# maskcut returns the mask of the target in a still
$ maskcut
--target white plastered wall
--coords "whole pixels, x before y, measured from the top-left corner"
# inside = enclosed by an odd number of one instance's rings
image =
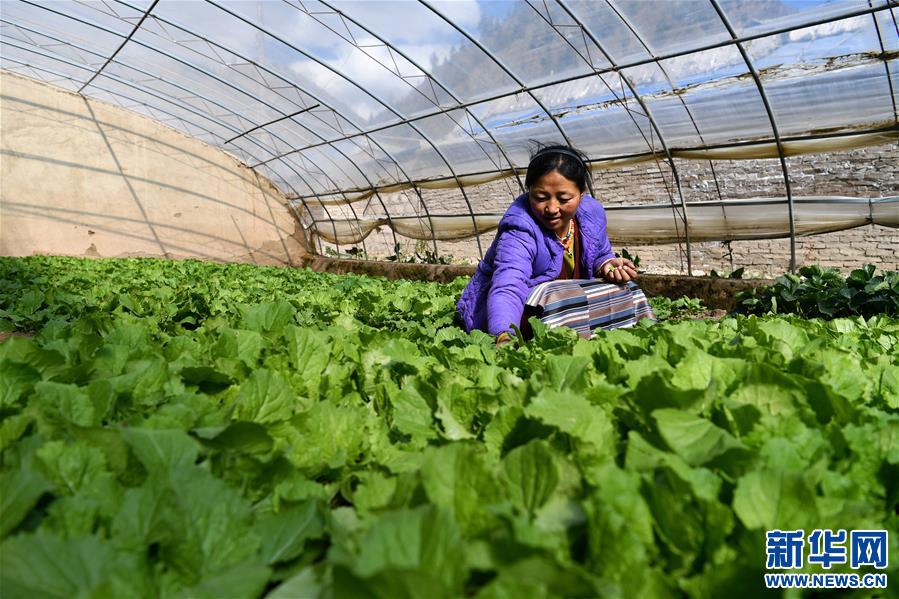
[[[247,262],[263,264],[297,264],[309,251],[281,192],[268,181],[227,154],[144,116],[6,72],[0,72],[0,254],[17,256],[44,254],[104,257],[149,256]]]

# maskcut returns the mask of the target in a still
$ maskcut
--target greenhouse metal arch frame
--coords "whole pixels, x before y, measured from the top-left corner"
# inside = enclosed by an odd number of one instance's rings
[[[615,0],[593,3],[571,1],[504,3],[500,10],[468,2],[471,13],[506,10],[506,14],[481,14],[477,21],[457,7],[421,0],[410,10],[424,29],[450,47],[428,65],[415,56],[420,48],[358,5],[333,2],[259,3],[255,18],[238,7],[209,0],[172,20],[174,5],[163,0],[141,3],[57,4],[52,8],[26,0],[4,3],[0,56],[3,68],[47,79],[83,95],[116,98],[143,105],[150,114],[170,114],[170,124],[193,135],[200,130],[207,141],[264,171],[296,202],[318,237],[339,245],[347,236],[364,245],[371,221],[356,211],[354,203],[372,197],[378,200],[395,242],[399,217],[392,215],[382,193],[413,190],[428,225],[404,230],[414,238],[427,237],[436,252],[438,239],[460,239],[460,230],[442,231],[436,223],[467,216],[482,256],[481,234],[491,229],[474,210],[466,186],[512,176],[522,188],[521,175],[526,164],[524,137],[578,144],[578,123],[562,125],[575,101],[598,107],[577,118],[585,129],[622,131],[615,104],[623,104],[633,132],[613,139],[617,152],[585,147],[594,169],[661,158],[670,168],[679,203],[669,191],[676,235],[686,243],[687,272],[692,271],[690,202],[685,199],[674,158],[709,160],[719,201],[724,201],[712,160],[745,158],[745,147],[773,144],[762,156],[779,160],[785,193],[791,269],[796,267],[797,213],[786,156],[840,147],[840,139],[853,147],[899,140],[896,70],[899,42],[894,0],[819,3],[818,10],[790,13],[788,6],[770,18],[729,0],[680,1],[695,13],[686,17],[667,15],[673,32],[686,38],[694,19],[710,33],[688,46],[646,26],[647,15],[637,3]],[[808,87],[836,91],[858,86],[855,107],[879,101],[867,109],[881,118],[860,119],[848,109],[822,103],[801,107],[831,125],[825,134],[805,126],[788,97],[798,80]],[[721,134],[722,113],[709,112],[714,93],[726,100],[730,94],[765,116],[767,131],[746,116],[743,131]],[[514,44],[493,31],[504,18],[547,42],[545,53],[521,58]],[[434,215],[420,189],[458,189],[468,213]],[[262,19],[263,10],[296,17],[313,40],[306,46],[279,33],[277,21]],[[165,77],[140,66],[144,50],[204,75],[198,81],[172,69]],[[457,65],[480,64],[495,74],[495,89],[480,90],[453,69]],[[792,73],[808,53],[810,62],[846,59],[841,72],[807,67],[808,75]],[[696,136],[679,132],[666,94],[680,104]],[[222,32],[241,23],[242,42],[210,34],[209,16],[221,21]],[[149,35],[162,46],[164,26],[181,30],[193,39],[174,39],[169,52],[146,41]],[[844,56],[826,56],[816,40],[838,37],[847,43]],[[168,93],[124,76],[104,72],[113,65],[164,84]],[[79,35],[83,25],[121,39],[116,48]],[[379,68],[380,81],[340,69],[352,61]],[[751,106],[736,82],[748,70],[758,97]],[[619,97],[601,75],[617,74],[630,92]],[[140,99],[94,83],[102,78],[138,91]],[[251,36],[262,35],[260,58],[249,58]],[[743,62],[710,67],[734,49]],[[604,57],[599,66],[582,55],[577,44]],[[348,207],[351,219],[336,218],[328,206]],[[597,14],[612,13],[621,24],[604,25]],[[644,67],[657,68],[665,80],[660,87]],[[396,69],[372,56],[383,47]],[[651,136],[648,140],[634,114],[648,120]],[[879,62],[885,75],[885,87],[870,69]],[[540,59],[548,59],[552,77],[536,66]],[[86,80],[75,79],[70,69],[91,73]],[[895,216],[889,213],[878,222],[894,227]],[[565,35],[570,28],[579,28],[582,40]],[[434,97],[412,83],[425,80]],[[873,101],[863,96],[874,88],[881,88]],[[875,222],[874,203],[869,200],[870,222]],[[554,21],[552,14],[565,15],[570,22]],[[383,166],[385,159],[395,169],[396,177]],[[641,108],[637,112],[627,106],[630,98]],[[497,148],[495,159],[482,144]],[[786,146],[805,142],[804,151]],[[719,240],[743,238],[724,233]],[[160,107],[175,106],[180,116]],[[49,13],[68,20],[68,27]]]

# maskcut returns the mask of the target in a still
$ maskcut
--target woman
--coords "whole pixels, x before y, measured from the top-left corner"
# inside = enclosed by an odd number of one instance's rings
[[[550,326],[569,326],[585,337],[591,337],[595,329],[631,326],[642,317],[654,317],[644,295],[633,281],[637,276],[635,265],[629,260],[615,257],[607,236],[605,213],[599,202],[587,193],[588,170],[582,153],[568,146],[553,145],[541,148],[530,158],[525,181],[526,193],[516,198],[499,223],[497,235],[458,302],[457,308],[467,330],[480,329],[496,336],[498,345],[510,341],[514,325],[527,332],[527,318],[537,316]]]

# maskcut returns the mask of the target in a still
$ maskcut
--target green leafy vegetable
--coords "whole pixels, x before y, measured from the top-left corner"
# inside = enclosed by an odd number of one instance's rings
[[[28,332],[0,342],[0,597],[402,597],[715,596],[759,593],[767,528],[896,529],[899,499],[899,323],[891,307],[892,274],[865,269],[840,280],[821,270],[784,278],[769,303],[754,306],[838,318],[807,320],[795,315],[734,316],[718,321],[677,319],[703,309],[694,299],[653,303],[670,317],[658,325],[606,332],[587,342],[565,330],[536,327],[534,341],[497,349],[489,335],[463,333],[455,323],[455,304],[466,280],[445,285],[319,274],[304,270],[137,259],[89,261],[71,258],[0,258],[0,330]],[[832,285],[842,297],[834,303],[822,294]],[[899,566],[892,560],[886,575],[896,578]]]

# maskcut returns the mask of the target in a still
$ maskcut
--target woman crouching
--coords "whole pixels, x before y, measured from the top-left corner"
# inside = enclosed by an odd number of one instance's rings
[[[525,181],[526,193],[516,198],[501,220],[494,240],[456,306],[467,330],[479,329],[497,337],[498,345],[511,340],[515,326],[528,335],[527,319],[534,315],[549,326],[569,326],[588,339],[597,330],[632,326],[641,318],[654,316],[644,295],[633,281],[637,278],[636,266],[629,260],[615,257],[607,235],[605,213],[601,204],[587,193],[589,172],[583,153],[569,146],[553,145],[541,148],[530,158]]]

